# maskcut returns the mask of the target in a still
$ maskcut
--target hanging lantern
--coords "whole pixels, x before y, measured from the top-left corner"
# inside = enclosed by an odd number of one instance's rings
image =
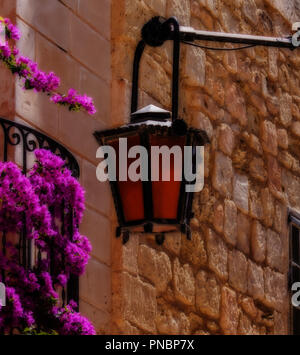
[[[113,148],[116,154],[116,181],[110,181],[119,224],[117,231],[117,236],[123,234],[124,242],[128,240],[130,232],[156,233],[158,243],[162,243],[164,239],[164,233],[172,231],[181,231],[190,237],[189,226],[192,215],[193,192],[188,192],[187,186],[192,182],[186,181],[184,168],[186,164],[185,147],[191,147],[190,172],[197,173],[197,161],[196,157],[197,147],[202,146],[208,142],[206,133],[193,128],[189,128],[183,120],[177,118],[178,106],[178,95],[179,51],[179,41],[174,41],[173,106],[173,113],[151,105],[137,111],[138,95],[138,80],[139,64],[145,45],[144,39],[138,46],[135,57],[134,68],[131,122],[119,128],[95,133],[95,137],[101,146],[108,146]],[[137,158],[129,158],[129,153],[132,148],[138,146],[142,147],[147,156],[146,165],[146,178],[133,182],[129,175],[121,177],[120,163],[126,161],[127,173],[129,166],[135,162]],[[168,152],[181,152],[179,165],[173,153],[169,155],[168,165],[161,154],[155,156],[155,162],[153,155],[154,150],[157,152],[167,148]],[[157,17],[156,26],[162,24],[161,20]],[[143,28],[143,35],[147,37],[147,29]],[[172,18],[168,25],[176,23]],[[169,179],[164,179],[165,172]]]

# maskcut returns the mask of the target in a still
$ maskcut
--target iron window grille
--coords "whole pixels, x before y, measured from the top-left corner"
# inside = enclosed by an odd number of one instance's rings
[[[33,152],[37,149],[48,149],[59,156],[66,161],[66,165],[71,171],[73,176],[78,179],[80,175],[80,171],[79,166],[74,156],[64,147],[49,137],[31,128],[6,119],[0,118],[0,161],[8,162],[9,161],[15,161],[22,170],[25,175],[27,174],[29,169],[33,162]],[[41,253],[37,248],[33,246],[30,240],[26,239],[25,230],[18,235],[19,261],[21,265],[28,269],[33,267],[36,258],[41,258]],[[72,299],[79,305],[79,279],[76,275],[71,275],[68,281],[66,288],[63,288],[60,295],[61,299],[60,301],[63,306]],[[5,255],[6,249],[7,237],[5,233],[0,233],[0,247]],[[67,219],[73,218],[73,212],[70,210],[70,214],[62,217],[61,226],[63,234],[64,226]],[[5,282],[5,275],[2,270],[2,275]],[[70,227],[73,224],[69,223]],[[72,230],[69,234],[72,235]],[[51,265],[50,270],[51,275]]]

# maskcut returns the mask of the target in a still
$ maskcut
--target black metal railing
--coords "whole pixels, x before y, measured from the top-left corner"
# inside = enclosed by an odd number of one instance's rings
[[[66,165],[71,171],[73,176],[78,179],[80,175],[80,168],[74,156],[64,147],[49,137],[31,128],[7,119],[0,118],[0,161],[13,161],[20,167],[25,175],[26,175],[34,162],[34,151],[37,149],[48,149],[59,156],[66,161]],[[35,262],[35,257],[39,259],[42,257],[42,253],[33,246],[30,240],[26,239],[26,225],[23,231],[17,236],[19,245],[19,263],[26,268],[30,268],[34,266]],[[64,305],[72,299],[79,305],[79,277],[71,275],[68,281],[67,286],[61,293],[61,304]],[[73,213],[72,209],[66,208],[69,210],[68,215],[63,215],[61,223],[62,232],[66,225],[73,226],[73,223],[64,223],[73,219]],[[6,250],[7,236],[3,232],[0,247],[5,256]],[[67,235],[72,236],[74,231],[70,230]],[[3,278],[6,276],[2,274]]]

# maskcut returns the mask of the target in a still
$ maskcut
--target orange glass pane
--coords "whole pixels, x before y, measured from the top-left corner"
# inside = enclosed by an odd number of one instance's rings
[[[177,219],[181,185],[181,181],[175,181],[174,177],[175,175],[175,168],[174,157],[175,156],[171,155],[170,164],[170,181],[162,181],[162,157],[160,157],[159,167],[160,171],[160,181],[153,181],[152,184],[153,210],[154,218],[159,219]],[[177,146],[181,147],[182,153],[182,165],[183,163],[184,149],[185,141],[185,137],[168,137],[150,136],[150,142],[151,146],[157,146],[159,147],[166,146],[170,148]],[[182,171],[178,172],[182,174]]]
[[[139,220],[143,220],[145,217],[144,205],[143,190],[143,185],[141,181],[135,182],[130,181],[127,175],[127,181],[119,181],[119,138],[109,144],[115,149],[117,158],[117,175],[118,187],[122,205],[123,209],[124,217],[126,222],[130,222]],[[127,156],[128,158],[128,152],[131,147],[138,145],[140,145],[140,136],[132,136],[134,137],[129,137],[127,141],[128,145]],[[135,159],[128,159],[128,168],[131,163],[135,161]]]

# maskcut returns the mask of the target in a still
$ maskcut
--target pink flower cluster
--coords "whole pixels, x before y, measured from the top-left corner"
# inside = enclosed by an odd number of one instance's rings
[[[19,77],[23,79],[24,85],[24,89],[29,90],[33,89],[38,92],[42,92],[46,93],[51,97],[51,101],[59,105],[68,106],[70,111],[79,111],[83,108],[88,114],[93,115],[97,112],[92,98],[85,95],[81,96],[73,89],[70,90],[67,96],[56,92],[60,85],[60,79],[53,72],[47,73],[40,71],[37,64],[28,58],[20,55],[18,49],[14,46],[10,45],[10,40],[19,40],[21,36],[17,27],[13,25],[9,19],[4,19],[0,17],[0,24],[2,23],[5,27],[5,43],[0,43],[0,58],[13,73],[19,75]]]
[[[96,113],[96,110],[94,106],[93,101],[90,97],[86,96],[87,95],[81,96],[79,95],[76,90],[72,89],[70,89],[67,96],[56,94],[52,96],[51,100],[55,103],[69,106],[70,111],[77,111],[83,108],[90,114],[92,115]]]
[[[4,19],[0,18],[1,22],[3,22],[5,26],[5,33],[6,37],[8,40],[11,39],[17,41],[21,38],[21,34],[18,28],[14,25],[12,23],[10,20],[11,19],[6,18]]]
[[[0,308],[0,334],[7,333],[14,329],[24,332],[33,334],[42,332],[69,335],[79,335],[96,334],[89,321],[76,312],[73,303],[65,308],[60,308],[57,287],[64,287],[70,274],[81,275],[84,271],[88,261],[91,250],[91,245],[87,237],[80,234],[79,229],[84,210],[84,192],[77,180],[73,178],[64,161],[59,157],[47,150],[36,150],[37,161],[27,177],[21,173],[20,169],[13,163],[0,163],[0,232],[11,233],[17,233],[26,231],[26,238],[33,241],[37,249],[43,253],[43,257],[36,260],[33,269],[25,269],[19,262],[19,253],[18,246],[7,243],[5,254],[0,247],[0,270],[4,272],[5,280],[0,276],[0,280],[5,282],[8,291],[7,306]]]
[[[34,89],[38,92],[45,92],[50,93],[55,90],[60,86],[60,80],[53,72],[45,73],[39,70],[37,65],[38,64],[25,57],[21,56],[16,58],[16,64],[20,69],[19,74],[24,80],[26,89]]]
[[[8,59],[11,55],[11,50],[9,45],[8,42],[3,43],[3,45],[0,41],[0,51],[3,58]]]

